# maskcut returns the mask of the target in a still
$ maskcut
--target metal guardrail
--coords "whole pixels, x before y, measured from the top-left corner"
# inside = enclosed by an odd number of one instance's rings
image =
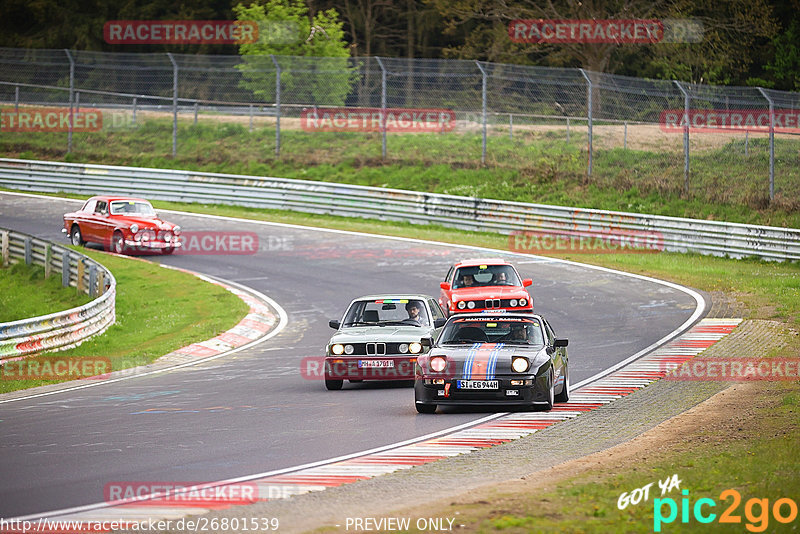
[[[570,232],[585,232],[613,234],[643,232],[658,233],[666,251],[724,255],[738,258],[749,256],[780,260],[800,260],[800,229],[783,228],[599,210],[562,207],[353,185],[277,178],[141,168],[64,163],[0,158],[0,187],[22,190],[86,194],[127,194],[162,200],[233,205],[440,225],[473,231],[485,231],[509,234],[528,231],[561,233]]]
[[[116,282],[112,273],[103,266],[85,255],[23,233],[0,229],[0,257],[4,266],[13,261],[23,261],[27,264],[45,266],[45,277],[60,272],[63,287],[73,286],[96,299],[84,305],[57,313],[0,324],[0,362],[16,359],[48,350],[61,350],[75,346],[92,336],[102,333],[115,322],[115,308]]]

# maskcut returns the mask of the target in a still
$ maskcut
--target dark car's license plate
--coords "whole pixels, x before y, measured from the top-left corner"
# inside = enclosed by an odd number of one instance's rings
[[[491,389],[499,389],[499,381],[495,380],[457,380],[457,389],[472,389],[476,390]]]

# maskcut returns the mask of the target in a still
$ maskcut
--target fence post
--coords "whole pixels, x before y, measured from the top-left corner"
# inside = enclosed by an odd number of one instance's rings
[[[195,101],[194,106],[194,117],[193,121],[194,125],[197,125],[198,115],[198,108],[199,106],[197,101]]]
[[[89,267],[89,284],[88,291],[90,297],[95,298],[97,295],[97,274],[98,272],[96,264],[92,263]]]
[[[68,49],[64,49],[64,50],[70,63],[69,86],[69,110],[68,133],[68,142],[67,153],[72,153],[73,135],[73,110],[74,88],[74,79],[75,63],[73,57]]]
[[[49,278],[52,272],[52,245],[48,242],[45,247],[45,257],[44,261],[45,261],[44,267],[45,271],[45,278]]]
[[[280,129],[281,107],[281,66],[272,54],[270,56],[276,69],[276,144],[275,151],[276,157],[280,157]]]
[[[80,109],[80,92],[76,90],[75,97],[75,113],[78,114]]]
[[[77,265],[77,275],[76,288],[79,293],[85,290],[85,284],[84,280],[85,270],[85,260],[82,258],[78,258]]]
[[[2,231],[0,234],[0,253],[2,257],[2,265],[4,266],[8,265],[10,257],[9,237],[9,233],[6,231]]]
[[[568,116],[566,119],[566,140],[568,144],[570,140],[570,119]]]
[[[62,257],[62,287],[68,287],[70,284],[70,254],[65,248]]]
[[[253,132],[253,106],[251,103],[249,106],[249,132]]]
[[[177,131],[178,109],[178,66],[173,57],[172,53],[166,53],[173,67],[173,123],[172,146],[172,157],[175,158],[177,154]]]
[[[15,113],[18,113],[19,105],[19,85],[15,85]]]
[[[769,193],[770,201],[774,201],[774,164],[775,160],[774,145],[774,131],[775,127],[774,106],[774,101],[771,99],[763,88],[757,86],[757,88],[768,102],[769,104],[770,121],[769,140]]]
[[[476,64],[482,73],[482,127],[483,131],[482,136],[482,147],[481,164],[485,165],[486,161],[487,143],[487,74],[480,62],[476,60]]]
[[[387,155],[387,143],[386,120],[387,94],[386,92],[387,76],[387,72],[383,63],[379,57],[375,56],[376,59],[381,69],[381,124],[382,146],[382,159],[385,160]]]
[[[690,158],[689,133],[689,115],[690,97],[688,93],[679,81],[674,81],[675,85],[679,88],[684,97],[684,180],[684,191],[688,196],[689,190]]]
[[[133,96],[132,103],[132,124],[136,126],[136,122],[137,118],[136,119],[137,111],[137,98]]]
[[[512,141],[513,139],[513,114],[509,113],[509,137]]]
[[[746,130],[745,135],[745,154],[746,158],[748,156],[749,148],[749,130]]]
[[[593,165],[593,86],[591,80],[582,68],[577,70],[579,70],[586,80],[587,84],[587,113],[588,135],[588,159],[587,176],[591,178]]]

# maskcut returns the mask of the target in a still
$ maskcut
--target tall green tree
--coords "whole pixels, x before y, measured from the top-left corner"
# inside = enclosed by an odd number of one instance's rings
[[[239,67],[242,73],[241,86],[251,91],[258,98],[268,101],[274,101],[276,94],[276,70],[272,56],[283,56],[277,59],[281,69],[281,88],[282,102],[307,105],[343,105],[357,77],[357,72],[349,62],[350,54],[338,12],[334,9],[316,12],[312,18],[306,5],[301,0],[269,0],[263,4],[254,3],[247,6],[239,4],[233,8],[238,21],[255,21],[259,28],[259,36],[255,43],[244,43],[239,46],[239,52],[244,61]],[[327,58],[307,61],[304,57]]]

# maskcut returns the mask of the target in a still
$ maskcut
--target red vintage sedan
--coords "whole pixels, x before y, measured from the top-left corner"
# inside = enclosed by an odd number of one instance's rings
[[[168,255],[181,246],[180,237],[180,227],[171,223],[159,219],[152,205],[146,200],[138,198],[118,196],[96,196],[87,200],[80,210],[65,214],[63,232],[68,235],[73,245],[83,245],[87,243],[98,243],[108,250],[119,254],[127,252],[160,252]]]
[[[451,267],[440,286],[439,305],[449,316],[458,313],[481,312],[493,313],[512,312],[533,312],[533,298],[525,288],[532,285],[532,279],[521,279],[514,266],[502,259],[475,259],[458,262]]]

